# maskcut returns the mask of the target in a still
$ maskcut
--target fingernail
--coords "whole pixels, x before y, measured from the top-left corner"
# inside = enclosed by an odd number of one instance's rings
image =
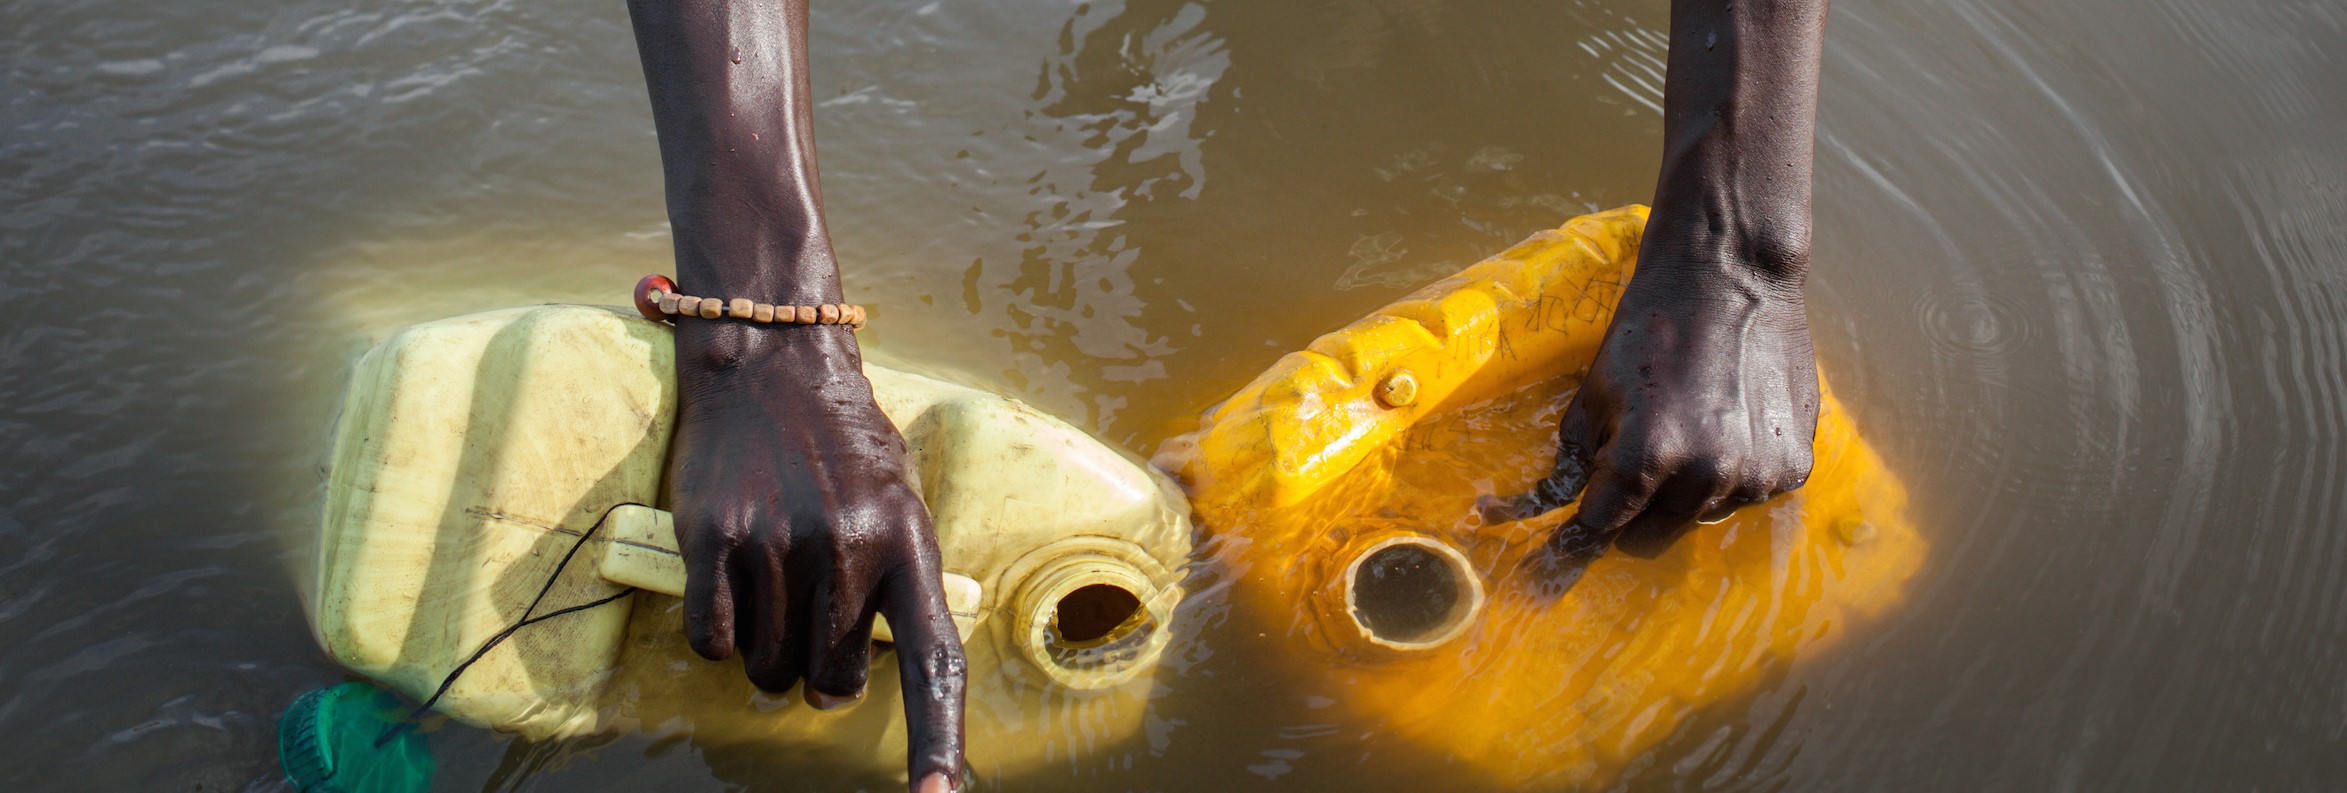
[[[947,776],[942,773],[934,773],[921,780],[915,789],[915,793],[952,793],[953,789]]]
[[[824,711],[833,710],[853,703],[861,698],[861,694],[842,697],[830,695],[809,688],[805,690],[804,697],[808,704],[817,709]]]

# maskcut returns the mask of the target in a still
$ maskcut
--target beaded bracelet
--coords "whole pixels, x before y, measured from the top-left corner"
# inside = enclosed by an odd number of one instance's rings
[[[730,300],[681,295],[672,279],[655,273],[641,279],[634,290],[634,304],[642,315],[653,321],[670,321],[679,317],[696,317],[707,319],[726,317],[770,324],[829,325],[846,325],[859,330],[866,324],[866,312],[863,306],[844,304],[780,306],[738,298]]]

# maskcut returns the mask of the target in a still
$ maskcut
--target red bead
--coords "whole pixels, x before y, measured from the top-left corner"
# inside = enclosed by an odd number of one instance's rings
[[[655,321],[665,321],[669,318],[661,311],[659,305],[661,294],[665,292],[673,293],[677,291],[677,285],[665,275],[653,274],[642,278],[635,287],[633,299],[635,306],[645,318]]]

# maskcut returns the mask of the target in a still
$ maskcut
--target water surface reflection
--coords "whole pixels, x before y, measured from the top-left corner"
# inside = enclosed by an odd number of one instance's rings
[[[1627,789],[2324,788],[2347,776],[2346,559],[2340,527],[2347,483],[2347,231],[2347,93],[2347,10],[2312,0],[1843,0],[1831,20],[1820,135],[1814,315],[1822,363],[1872,439],[1910,482],[1935,553],[1903,618],[1787,670],[1751,698],[1708,710],[1630,771]],[[424,2],[367,8],[305,0],[227,6],[0,0],[12,25],[0,33],[0,249],[14,298],[0,351],[0,701],[2,780],[27,789],[269,789],[273,717],[296,692],[340,677],[306,636],[287,537],[313,524],[326,426],[352,354],[388,328],[462,311],[536,301],[610,302],[667,255],[651,129],[622,7],[607,3]],[[876,307],[871,339],[896,357],[993,383],[1143,453],[1280,354],[1414,286],[1578,212],[1646,199],[1655,167],[1661,0],[960,3],[886,0],[816,9],[819,141],[851,298]],[[1444,760],[1391,754],[1309,697],[1262,689],[1260,638],[1226,631],[1212,591],[1192,602],[1202,626],[1168,664],[1160,713],[1143,735],[1005,787],[1183,789],[1443,786]],[[790,788],[832,780],[770,753],[620,736],[537,746],[452,727],[434,733],[448,789]]]

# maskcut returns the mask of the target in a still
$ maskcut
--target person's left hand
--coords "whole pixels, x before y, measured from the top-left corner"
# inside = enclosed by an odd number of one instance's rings
[[[1559,456],[1554,473],[1536,491],[1536,503],[1547,509],[1568,503],[1581,491],[1579,512],[1549,542],[1566,559],[1591,560],[1610,544],[1640,558],[1659,555],[1701,518],[1724,517],[1726,512],[1799,487],[1809,476],[1820,395],[1800,284],[1771,281],[1747,266],[1681,261],[1662,254],[1646,261],[1625,291],[1597,357],[1561,420]]]
[[[799,684],[806,702],[822,710],[842,706],[863,695],[871,663],[874,614],[884,613],[892,629],[904,711],[909,779],[922,792],[957,789],[963,763],[966,658],[943,594],[941,561],[932,520],[909,475],[903,437],[876,401],[851,330],[842,326],[754,326],[734,320],[691,320],[677,327],[679,408],[668,478],[679,546],[687,571],[684,606],[688,644],[713,661],[739,654],[750,682],[777,694]]]

